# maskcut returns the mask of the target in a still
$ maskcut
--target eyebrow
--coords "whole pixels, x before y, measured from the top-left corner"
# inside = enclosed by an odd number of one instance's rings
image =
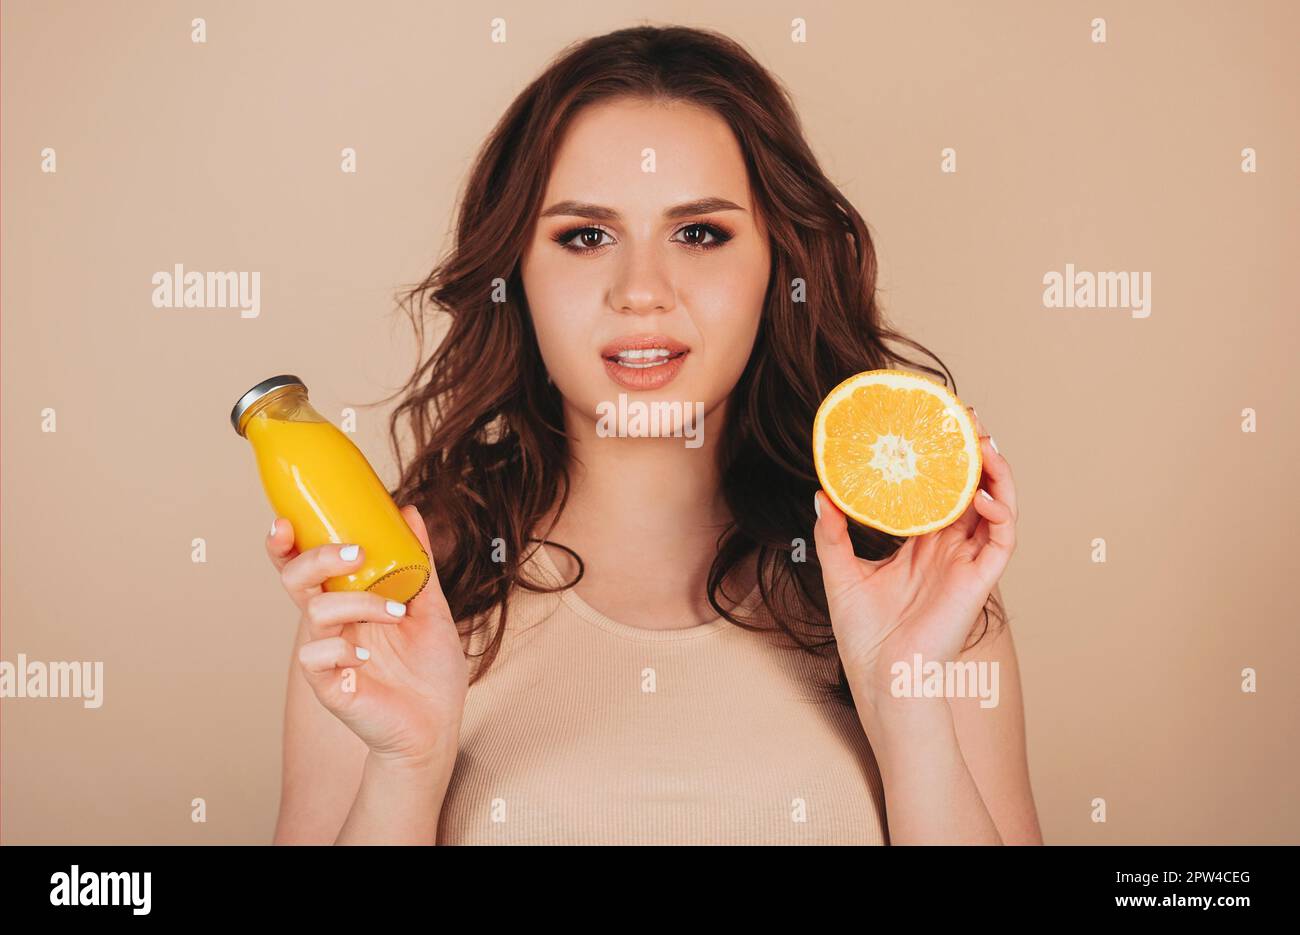
[[[570,200],[556,203],[542,212],[540,216],[545,217],[565,215],[583,217],[604,221],[616,221],[620,219],[619,213],[611,208],[594,204]],[[670,220],[688,216],[728,210],[745,211],[742,207],[726,199],[718,197],[706,197],[667,208],[663,213],[664,217]]]

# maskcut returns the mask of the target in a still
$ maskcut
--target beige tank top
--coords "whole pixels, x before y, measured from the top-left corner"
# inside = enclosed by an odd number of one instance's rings
[[[750,632],[722,618],[683,629],[649,630],[619,623],[586,604],[573,590],[543,595],[516,588],[500,653],[482,678],[468,689],[457,760],[439,819],[438,844],[884,844],[887,840],[883,786],[869,743],[852,708],[818,694],[816,686],[834,678],[835,662],[789,645],[782,633]],[[564,580],[545,548],[537,548],[524,569],[534,581],[559,584]],[[759,625],[771,626],[755,589],[737,610],[760,608]]]

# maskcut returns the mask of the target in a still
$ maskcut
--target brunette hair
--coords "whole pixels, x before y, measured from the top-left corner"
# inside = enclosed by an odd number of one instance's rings
[[[888,326],[876,300],[876,258],[869,230],[858,212],[823,173],[805,140],[788,92],[740,44],[716,32],[677,26],[637,26],[581,41],[564,50],[512,103],[479,150],[460,201],[454,245],[424,280],[399,292],[399,305],[410,317],[424,358],[425,310],[430,309],[446,332],[397,394],[405,395],[391,415],[389,433],[401,475],[393,499],[416,505],[429,524],[440,583],[461,631],[492,627],[473,678],[481,677],[501,647],[512,588],[553,591],[520,573],[535,541],[550,541],[534,529],[551,509],[562,510],[569,494],[568,451],[558,390],[548,382],[528,310],[518,266],[564,130],[577,111],[592,102],[622,97],[692,103],[710,108],[730,125],[743,151],[753,197],[767,224],[773,265],[752,356],[730,397],[719,453],[724,495],[735,520],[722,534],[708,578],[708,600],[717,614],[740,626],[753,627],[721,603],[722,584],[737,565],[752,556],[765,610],[802,649],[819,654],[834,645],[816,551],[808,548],[805,561],[792,561],[793,539],[810,539],[818,481],[812,460],[811,429],[817,406],[830,389],[855,372],[909,365],[956,389],[951,373],[933,353]],[[856,554],[877,560],[893,553],[905,540],[849,524]],[[907,345],[931,359],[939,369],[906,358],[885,344]],[[397,428],[408,421],[415,452],[404,461]],[[996,589],[984,609],[982,639],[992,605],[1003,624],[1007,619]],[[852,703],[841,665],[831,694]],[[504,561],[494,561],[490,542],[504,540]],[[805,301],[792,299],[793,281],[802,280]]]

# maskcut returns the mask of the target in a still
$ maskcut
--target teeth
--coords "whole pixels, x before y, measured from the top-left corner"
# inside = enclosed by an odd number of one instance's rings
[[[671,353],[667,348],[623,349],[615,355],[621,366],[639,369],[661,366],[666,362]]]
[[[623,360],[651,359],[657,357],[666,357],[670,355],[670,351],[665,348],[647,348],[645,349],[632,349],[619,351],[616,356]]]

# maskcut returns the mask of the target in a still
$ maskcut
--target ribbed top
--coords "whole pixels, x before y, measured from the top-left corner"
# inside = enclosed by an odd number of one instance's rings
[[[588,605],[573,589],[546,595],[515,589],[500,654],[467,695],[458,757],[439,820],[439,844],[885,844],[884,791],[870,746],[853,709],[817,692],[835,677],[836,659],[804,652],[777,631],[751,632],[720,618],[687,628],[650,630],[622,624]],[[537,547],[525,565],[526,575],[542,584],[562,584],[563,578],[544,547]],[[771,628],[756,588],[737,608],[736,615]]]

